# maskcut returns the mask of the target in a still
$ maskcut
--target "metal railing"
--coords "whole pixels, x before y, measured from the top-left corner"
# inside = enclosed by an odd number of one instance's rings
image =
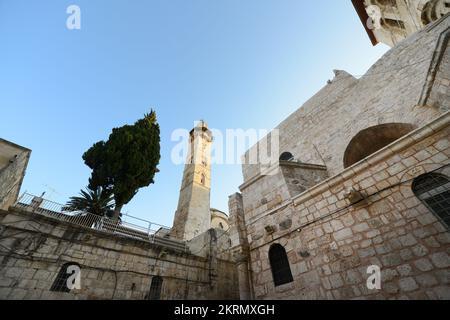
[[[14,207],[36,214],[75,224],[83,227],[120,236],[143,240],[149,242],[167,246],[177,250],[188,251],[185,242],[169,237],[170,228],[159,224],[125,214],[124,213],[118,221],[104,216],[95,215],[84,211],[74,210],[67,206],[36,196],[26,193],[24,193],[15,204]]]

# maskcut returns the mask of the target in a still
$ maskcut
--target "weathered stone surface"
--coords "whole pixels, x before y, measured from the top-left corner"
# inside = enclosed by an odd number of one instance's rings
[[[437,252],[439,253],[432,254],[430,257],[434,265],[439,268],[446,268],[450,267],[450,258],[448,254],[444,252]]]
[[[413,277],[409,277],[407,278],[403,278],[399,280],[399,285],[401,290],[405,292],[408,292],[413,291],[419,288],[416,282]]]
[[[352,236],[353,234],[351,229],[350,228],[346,228],[344,229],[343,229],[334,233],[333,235],[336,241],[338,241],[343,240]]]
[[[415,261],[414,265],[415,263],[416,268],[423,272],[432,270],[434,268],[433,266],[428,259],[424,258],[416,261]]]
[[[438,282],[436,278],[433,275],[429,274],[423,274],[416,277],[415,278],[418,283],[421,287],[432,287],[438,284]]]
[[[338,274],[332,274],[329,278],[330,283],[332,288],[336,289],[341,287],[345,284],[344,283],[341,276]]]
[[[207,254],[201,256],[199,251],[195,254],[177,251],[171,248],[129,238],[118,237],[71,225],[52,219],[14,210],[6,211],[0,210],[0,223],[5,226],[4,235],[0,240],[0,245],[8,247],[12,252],[24,246],[28,239],[35,238],[36,229],[23,221],[39,222],[42,231],[38,237],[44,239],[43,243],[52,243],[52,246],[28,246],[27,256],[22,257],[13,255],[0,263],[0,299],[145,299],[150,290],[152,278],[159,275],[163,280],[162,299],[235,299],[239,297],[238,276],[235,264],[225,252],[228,247],[226,233],[216,236],[208,232],[204,237],[202,246],[208,247]],[[65,263],[77,264],[81,269],[81,290],[73,290],[69,293],[55,292],[49,291]],[[87,235],[90,240],[82,245],[73,240],[73,233],[85,239]],[[59,237],[53,236],[51,225],[66,231]],[[16,228],[20,222],[19,233]],[[3,224],[5,220],[11,222]]]

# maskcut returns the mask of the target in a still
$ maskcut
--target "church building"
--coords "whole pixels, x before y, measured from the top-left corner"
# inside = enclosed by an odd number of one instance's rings
[[[334,70],[335,77],[273,130],[269,135],[280,139],[262,139],[245,153],[242,168],[243,182],[229,198],[229,216],[210,207],[212,133],[202,120],[190,132],[189,154],[184,169],[173,226],[165,227],[150,223],[140,226],[128,221],[126,216],[119,222],[85,212],[72,212],[64,206],[33,195],[19,193],[31,150],[0,139],[0,299],[178,299],[182,300],[225,299],[450,299],[450,17],[448,0],[352,0],[372,44],[383,43],[393,47],[362,76],[358,78],[343,70]],[[278,150],[276,161],[270,164],[248,161],[262,150]],[[74,270],[79,280],[72,288],[67,286],[69,270]]]

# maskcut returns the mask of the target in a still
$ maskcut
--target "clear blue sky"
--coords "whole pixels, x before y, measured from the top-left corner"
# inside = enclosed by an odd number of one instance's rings
[[[112,128],[134,122],[152,107],[157,111],[161,130],[162,158],[155,184],[140,191],[124,211],[133,215],[171,226],[177,203],[183,167],[171,163],[170,153],[176,143],[171,141],[171,133],[178,128],[191,129],[195,120],[204,119],[214,128],[271,129],[301,105],[333,77],[332,69],[343,69],[355,75],[362,75],[386,50],[385,46],[372,46],[350,1],[258,0],[122,0],[112,1],[100,0],[44,1],[0,0],[0,137],[32,149],[32,155],[22,189],[35,194],[47,191],[47,197],[59,202],[64,202],[86,185],[90,172],[81,159],[82,154],[96,141],[107,138]],[[242,181],[240,166],[218,165],[213,167],[211,205],[227,212],[228,195],[237,191]],[[81,7],[81,30],[67,30],[66,25],[66,9],[71,3]]]

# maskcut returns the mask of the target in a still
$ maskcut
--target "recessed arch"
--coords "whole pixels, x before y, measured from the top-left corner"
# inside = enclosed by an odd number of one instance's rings
[[[288,152],[283,152],[280,156],[279,160],[282,161],[289,161],[293,160],[294,156],[293,157],[292,153]]]
[[[381,149],[416,129],[416,126],[412,124],[402,123],[387,123],[370,127],[361,131],[351,140],[346,149],[344,155],[344,169],[362,160]]]

